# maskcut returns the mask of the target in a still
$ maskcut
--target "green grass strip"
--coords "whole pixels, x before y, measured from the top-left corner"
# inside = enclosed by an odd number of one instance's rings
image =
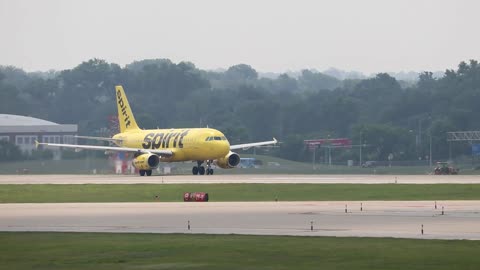
[[[364,184],[176,184],[172,185],[158,184],[135,184],[131,185],[113,184],[57,185],[47,184],[45,185],[0,185],[0,203],[92,202],[150,202],[154,201],[175,202],[183,201],[183,192],[209,192],[210,201],[274,201],[277,197],[278,201],[289,201],[364,200],[480,200],[480,184],[427,184],[423,185],[403,184],[374,184],[370,185]]]
[[[377,270],[396,269],[401,270],[430,269],[434,270],[451,269],[477,269],[480,264],[480,241],[440,240],[421,240],[378,238],[293,237],[285,236],[196,235],[125,234],[86,233],[0,233],[0,269],[46,269],[50,270],[61,269],[201,269],[253,269],[323,269],[352,270],[359,269]]]

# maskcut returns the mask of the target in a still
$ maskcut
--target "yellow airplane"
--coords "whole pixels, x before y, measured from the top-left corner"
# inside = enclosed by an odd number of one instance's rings
[[[120,132],[111,138],[94,137],[86,136],[76,136],[79,138],[91,139],[111,142],[118,146],[104,146],[48,143],[42,143],[36,142],[37,147],[41,145],[52,147],[72,148],[77,150],[84,149],[94,150],[128,152],[134,153],[133,166],[138,169],[141,176],[152,174],[152,170],[158,167],[160,161],[165,162],[197,161],[197,165],[192,168],[193,175],[213,175],[214,172],[211,165],[214,164],[224,169],[236,167],[240,162],[240,156],[231,150],[240,149],[247,149],[251,147],[276,144],[277,140],[268,141],[235,145],[230,145],[224,134],[216,129],[203,128],[162,129],[146,130],[140,129],[137,124],[122,86],[115,86]],[[205,161],[207,168],[201,166]]]

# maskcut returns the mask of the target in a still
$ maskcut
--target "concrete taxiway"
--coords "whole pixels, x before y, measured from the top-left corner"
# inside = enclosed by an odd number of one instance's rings
[[[31,204],[0,204],[0,231],[46,231],[79,232],[116,232],[173,233],[243,234],[264,235],[334,236],[379,237],[390,237],[432,239],[465,239],[480,240],[480,201],[438,201],[436,210],[432,201],[369,201],[363,202],[235,202],[179,203],[89,203]],[[445,211],[442,216],[442,205]],[[187,228],[190,221],[190,230]],[[424,231],[422,236],[422,223]]]
[[[215,175],[211,176],[177,175],[142,177],[135,175],[0,175],[0,184],[136,184],[140,183],[153,184],[175,184],[198,183],[210,184],[211,183],[303,183],[326,184],[353,183],[351,184],[384,184],[388,183],[411,184],[438,184],[442,183],[463,184],[480,184],[480,175],[453,175],[449,176],[439,175],[279,175],[270,174],[268,175]]]

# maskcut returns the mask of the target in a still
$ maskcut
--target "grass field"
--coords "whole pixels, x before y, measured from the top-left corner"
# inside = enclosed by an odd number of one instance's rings
[[[155,196],[159,196],[159,201],[171,202],[182,201],[184,192],[208,192],[211,201],[272,201],[276,199],[283,201],[322,201],[331,200],[336,201],[357,200],[480,200],[480,185],[470,184],[427,184],[423,185],[417,184],[413,185],[403,184],[374,184],[370,185],[360,184],[170,184],[166,185],[158,184],[139,184],[125,185],[117,184],[55,185],[48,184],[44,185],[0,185],[0,203],[31,203],[64,202],[150,202],[154,201]]]
[[[0,233],[0,269],[46,269],[50,270],[61,269],[234,269],[367,269],[397,269],[401,270],[430,269],[434,270],[449,269],[478,269],[480,262],[480,241],[420,240],[377,238],[354,238],[263,236],[211,235],[180,235],[132,234],[77,233]]]

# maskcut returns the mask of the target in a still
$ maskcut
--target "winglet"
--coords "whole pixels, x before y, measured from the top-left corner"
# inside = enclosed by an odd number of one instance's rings
[[[38,147],[40,143],[39,144],[38,140],[35,140],[35,146],[37,150],[38,148]]]
[[[273,137],[274,144],[278,143],[278,140],[277,142],[276,138]]]

